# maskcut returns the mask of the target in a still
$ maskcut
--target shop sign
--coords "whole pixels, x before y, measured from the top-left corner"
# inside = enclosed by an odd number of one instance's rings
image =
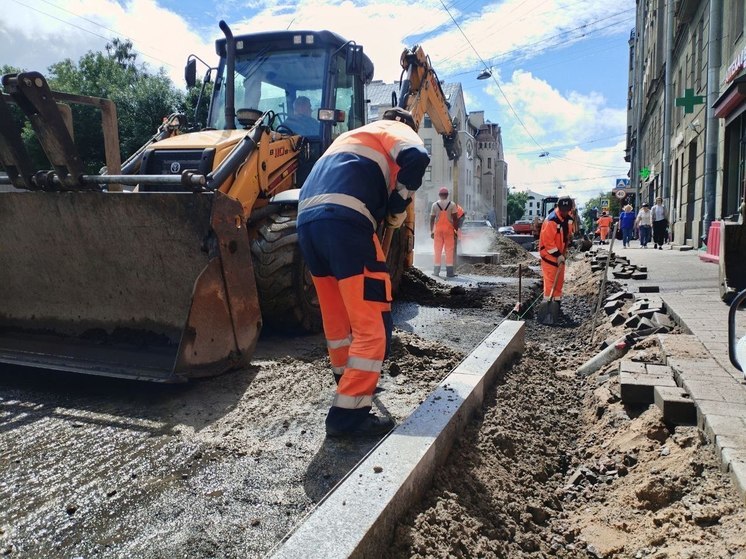
[[[741,50],[741,51],[737,53],[733,61],[728,68],[726,75],[725,82],[726,84],[730,82],[737,77],[741,70],[743,70],[746,65],[746,46]]]

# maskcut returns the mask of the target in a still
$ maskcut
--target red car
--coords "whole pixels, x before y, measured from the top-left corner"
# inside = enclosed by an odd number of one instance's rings
[[[516,234],[532,234],[532,222],[529,220],[518,220],[513,223],[513,228]]]

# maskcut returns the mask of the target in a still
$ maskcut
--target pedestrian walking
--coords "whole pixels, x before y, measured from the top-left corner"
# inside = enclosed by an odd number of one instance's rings
[[[565,256],[570,240],[570,215],[573,208],[573,200],[568,197],[561,197],[554,208],[543,222],[539,240],[539,253],[541,260],[541,266],[543,278],[543,299],[547,302],[552,296],[557,303],[561,305],[565,271]],[[554,292],[551,291],[554,284]]]
[[[439,200],[431,204],[430,223],[431,237],[434,242],[434,275],[439,276],[441,266],[443,249],[445,250],[446,272],[447,277],[455,277],[454,265],[455,241],[457,235],[459,218],[457,205],[449,199],[449,190],[444,187],[439,190]]]
[[[668,222],[665,208],[661,197],[656,197],[656,204],[651,208],[654,248],[661,249],[665,241],[667,226],[668,228]]]
[[[635,216],[632,205],[628,204],[623,207],[623,211],[620,213],[619,220],[622,235],[623,247],[628,248],[634,232],[635,220]]]
[[[609,216],[607,211],[603,211],[601,217],[598,218],[597,223],[599,227],[599,232],[601,239],[600,244],[606,244],[606,240],[609,234],[610,228],[613,222],[613,218]]]
[[[327,437],[381,435],[393,429],[393,420],[372,414],[372,401],[383,363],[389,351],[392,328],[391,305],[392,297],[391,280],[376,230],[384,220],[388,227],[399,227],[405,220],[412,193],[418,189],[430,160],[411,113],[399,108],[386,110],[382,119],[340,135],[316,163],[301,189],[298,218],[298,242],[317,292],[329,356],[337,385],[336,394],[326,418]]]
[[[635,223],[639,230],[640,244],[642,248],[646,248],[651,238],[652,224],[652,214],[648,203],[643,203],[641,208],[636,218]]]

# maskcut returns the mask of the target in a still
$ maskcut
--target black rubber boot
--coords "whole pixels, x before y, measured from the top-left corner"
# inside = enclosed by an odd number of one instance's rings
[[[447,266],[446,271],[447,269],[447,274],[446,272],[447,277],[454,277],[457,275],[454,271],[454,267],[452,266]]]
[[[393,419],[386,417],[381,417],[371,413],[371,408],[366,408],[350,410],[334,407],[332,407],[326,419],[326,433],[327,437],[334,438],[347,437],[351,438],[364,437],[379,437],[385,435],[393,429],[396,424]]]
[[[434,266],[433,273],[433,275],[438,276],[439,276],[441,266]]]

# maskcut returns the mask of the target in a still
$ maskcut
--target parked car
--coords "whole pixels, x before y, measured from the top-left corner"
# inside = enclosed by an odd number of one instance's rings
[[[504,226],[498,228],[498,233],[502,235],[514,235],[517,233],[516,232],[512,226]]]
[[[532,234],[532,221],[528,220],[516,220],[512,226],[516,234]]]

